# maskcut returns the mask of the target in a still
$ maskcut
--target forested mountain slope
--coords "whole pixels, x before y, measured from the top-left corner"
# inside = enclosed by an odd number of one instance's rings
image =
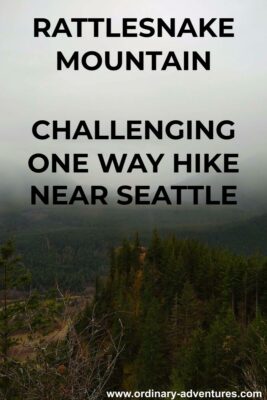
[[[108,327],[114,335],[123,325],[124,333],[124,349],[112,380],[113,387],[118,389],[137,390],[146,390],[151,389],[166,390],[215,389],[220,390],[251,389],[252,385],[259,390],[266,390],[267,380],[265,370],[267,363],[266,341],[267,337],[267,265],[266,258],[236,256],[226,250],[215,249],[193,240],[177,240],[174,236],[163,240],[155,232],[148,248],[140,246],[138,236],[132,244],[126,241],[112,253],[108,278],[97,281],[95,303],[98,318],[109,315]],[[87,309],[85,320],[92,311]]]
[[[33,285],[41,287],[48,287],[54,284],[56,279],[63,287],[73,290],[82,290],[86,285],[91,285],[98,274],[107,271],[109,252],[112,246],[117,246],[123,238],[133,237],[134,233],[138,230],[143,243],[147,245],[152,231],[156,228],[163,236],[174,234],[181,238],[197,238],[209,244],[226,247],[239,254],[251,254],[259,252],[267,256],[267,215],[251,218],[249,214],[231,210],[220,210],[203,208],[180,210],[175,208],[155,209],[100,209],[92,213],[86,213],[75,210],[61,211],[54,209],[41,209],[34,212],[27,210],[5,213],[0,217],[0,241],[10,238],[15,240],[17,248],[23,256],[25,264],[33,271]]]

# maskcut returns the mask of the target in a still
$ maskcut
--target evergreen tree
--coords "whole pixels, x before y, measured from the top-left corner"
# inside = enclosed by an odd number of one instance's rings
[[[3,295],[2,303],[0,311],[0,352],[1,362],[3,362],[3,375],[1,378],[0,385],[6,397],[8,396],[9,384],[8,374],[10,361],[9,358],[9,352],[11,348],[17,342],[14,338],[14,333],[24,324],[24,320],[20,318],[24,308],[23,302],[14,302],[9,305],[9,295],[11,290],[22,288],[29,282],[30,276],[23,266],[20,258],[16,254],[14,244],[12,241],[8,241],[0,247],[0,288]]]
[[[176,295],[174,300],[174,304],[172,310],[170,318],[169,335],[172,345],[172,350],[175,350],[180,345],[186,346],[190,339],[192,334],[201,324],[201,318],[202,320],[200,303],[197,299],[192,286],[189,282],[186,282],[181,295],[179,299],[177,295]]]
[[[109,326],[115,334],[118,314],[123,322],[125,350],[120,357],[120,365],[116,372],[116,383],[130,390],[165,389],[168,384],[176,390],[189,389],[232,389],[240,384],[243,378],[243,371],[248,365],[246,353],[254,354],[253,359],[261,359],[261,367],[266,363],[264,351],[260,343],[265,343],[265,331],[261,323],[266,318],[266,288],[267,268],[266,259],[259,257],[250,258],[235,256],[227,251],[208,247],[194,240],[178,240],[173,237],[162,239],[155,230],[149,248],[143,248],[137,236],[133,242],[124,241],[123,245],[114,251],[111,260],[111,273],[107,280],[103,280],[102,289],[97,291],[100,314],[109,312],[110,316]],[[256,317],[256,321],[252,325],[250,321]],[[256,335],[261,338],[261,342],[256,340]]]
[[[0,247],[0,287],[3,294],[2,306],[0,312],[0,349],[1,355],[6,362],[9,350],[13,343],[12,336],[19,326],[17,317],[24,307],[18,302],[9,305],[8,298],[11,290],[23,288],[30,282],[30,274],[24,267],[21,262],[21,258],[16,254],[14,244],[12,241],[8,241]]]
[[[190,342],[187,346],[180,347],[175,360],[171,375],[171,390],[181,391],[193,389],[196,390],[200,390],[204,388],[204,377],[205,379],[204,370],[204,356],[205,349],[204,345],[205,341],[204,331],[200,329],[196,329],[192,335]]]
[[[137,359],[137,382],[136,387],[141,390],[154,389],[162,389],[166,388],[168,381],[168,364],[166,358],[166,340],[164,324],[164,320],[162,314],[162,307],[158,299],[154,298],[151,301],[148,307],[147,314],[142,329],[141,344],[139,353]]]
[[[226,315],[218,316],[211,325],[208,335],[206,336],[205,353],[205,381],[207,389],[215,387],[218,389],[224,389],[233,387],[233,385],[238,383],[238,378],[240,367],[240,362],[241,336],[240,329],[235,319],[231,309],[230,308]]]
[[[267,394],[267,320],[263,318],[259,313],[256,319],[249,325],[245,339],[244,351],[245,353],[245,361],[244,365],[242,369],[243,373],[243,383],[248,390],[259,390]]]

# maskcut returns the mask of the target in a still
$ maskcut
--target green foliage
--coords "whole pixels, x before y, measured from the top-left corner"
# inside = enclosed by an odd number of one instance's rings
[[[148,390],[151,388],[164,390],[168,382],[168,364],[165,356],[166,344],[165,345],[166,335],[164,327],[164,320],[162,311],[162,307],[158,299],[154,298],[147,307],[147,312],[144,321],[144,329],[141,336],[141,343],[136,363],[137,364],[136,381],[136,385],[139,390]],[[165,383],[163,382],[165,377]]]
[[[225,315],[218,316],[211,325],[205,341],[205,353],[204,357],[205,363],[205,379],[206,387],[215,387],[222,390],[226,387],[230,387],[233,383],[237,384],[240,364],[240,357],[242,356],[241,349],[240,329],[231,310]]]
[[[16,289],[24,288],[30,281],[30,274],[22,265],[20,257],[16,255],[14,244],[12,241],[8,241],[0,247],[0,286],[2,297],[0,312],[0,354],[5,361],[7,358],[9,348],[13,345],[14,341],[12,336],[21,325],[21,322],[19,316],[23,308],[22,302],[14,302],[11,304],[8,303],[8,297],[9,293],[12,289]]]
[[[124,339],[125,349],[120,359],[120,367],[117,371],[113,387],[135,390],[172,388],[176,390],[188,389],[229,389],[249,387],[245,380],[245,370],[249,364],[248,353],[253,354],[253,368],[258,371],[261,384],[267,385],[266,371],[267,359],[267,349],[261,344],[266,342],[267,331],[264,322],[267,318],[266,301],[266,288],[267,266],[266,259],[260,256],[254,257],[237,256],[225,250],[212,248],[193,240],[179,240],[174,237],[163,239],[154,231],[149,247],[145,248],[140,245],[139,239],[131,243],[124,241],[122,245],[111,253],[111,269],[108,279],[102,281],[102,285],[98,285],[96,304],[98,316],[109,312],[109,328],[114,331],[114,319],[121,318],[125,332]]]
[[[17,247],[32,275],[32,286],[41,290],[49,289],[57,281],[62,289],[66,289],[78,292],[91,285],[97,275],[107,272],[108,261],[110,248],[119,245],[122,237],[128,237],[131,232],[139,231],[142,238],[142,243],[147,246],[150,242],[151,232],[156,225],[161,236],[167,237],[171,233],[181,238],[194,238],[211,245],[223,246],[239,254],[252,254],[257,251],[267,255],[267,214],[252,219],[250,214],[235,208],[181,208],[125,208],[107,207],[98,208],[54,207],[48,208],[42,208],[20,209],[0,212],[0,236],[3,240],[11,235],[15,238]],[[208,257],[203,262],[202,269],[199,273],[199,285],[205,278],[205,270],[210,267]],[[207,287],[212,288],[213,280],[206,281]],[[170,301],[173,301],[174,293],[170,293]],[[166,264],[164,259],[164,269]]]
[[[44,295],[34,291],[28,295],[28,287],[31,280],[31,276],[29,272],[22,263],[21,259],[16,253],[15,247],[13,242],[9,240],[0,247],[0,288],[1,292],[0,307],[0,394],[5,399],[11,400],[19,398],[12,381],[14,372],[21,379],[20,384],[25,377],[21,376],[23,369],[25,373],[31,368],[31,363],[29,360],[23,367],[12,358],[12,351],[15,345],[20,345],[19,334],[24,334],[31,341],[32,335],[37,332],[40,336],[54,329],[54,325],[58,317],[62,311],[62,303],[56,300],[55,292],[51,291]],[[35,374],[37,377],[38,372],[35,364],[36,369]]]
[[[225,250],[212,248],[195,240],[178,240],[174,236],[164,239],[155,231],[148,247],[141,246],[138,234],[132,243],[125,239],[121,246],[113,249],[110,255],[110,273],[104,278],[97,278],[95,302],[84,310],[84,317],[66,338],[56,347],[52,344],[44,349],[40,347],[36,358],[23,363],[17,363],[8,357],[9,351],[15,343],[14,334],[30,324],[33,337],[36,332],[47,334],[53,328],[61,314],[64,304],[57,299],[57,293],[52,290],[46,294],[33,291],[24,300],[8,302],[10,290],[25,289],[31,277],[17,256],[12,242],[8,242],[0,248],[0,273],[1,295],[0,324],[1,342],[1,391],[6,395],[9,386],[7,400],[19,399],[18,385],[22,391],[26,386],[24,399],[32,391],[36,397],[37,383],[43,387],[56,399],[70,398],[73,388],[79,392],[81,387],[88,387],[87,379],[89,375],[82,372],[91,370],[93,353],[102,361],[99,370],[109,372],[110,361],[117,351],[112,338],[120,337],[121,328],[123,332],[122,351],[107,387],[120,390],[172,389],[176,390],[203,389],[231,390],[235,388],[266,391],[267,383],[267,313],[266,299],[267,263],[265,258],[258,255],[251,257],[237,256]],[[78,253],[65,244],[61,254],[63,262],[69,265]],[[87,325],[94,309],[94,328],[89,331]],[[99,338],[99,328],[104,320],[105,335]],[[48,249],[58,257],[54,247],[47,243]],[[14,373],[16,384],[10,384]],[[79,332],[88,332],[81,339]],[[78,338],[78,342],[72,343],[73,338]],[[73,364],[77,370],[73,376]],[[92,340],[92,331],[97,335]],[[77,356],[78,348],[81,353]]]
[[[257,382],[259,389],[266,392],[267,361],[267,319],[262,317],[261,315],[258,315],[256,319],[250,323],[248,327],[248,331],[246,336],[244,345],[245,361],[245,367],[243,371],[243,379],[245,383],[248,390],[253,390],[256,381]]]
[[[25,284],[29,283],[30,278],[29,274],[22,264],[20,258],[16,254],[14,244],[13,242],[9,240],[0,247],[0,286],[2,297],[1,295],[0,318],[0,363],[2,363],[4,373],[0,378],[0,388],[3,388],[3,392],[7,394],[9,383],[9,379],[7,378],[10,362],[8,358],[10,348],[17,343],[13,335],[23,324],[21,316],[23,305],[20,301],[9,304],[8,300],[9,292],[13,289],[25,288]]]

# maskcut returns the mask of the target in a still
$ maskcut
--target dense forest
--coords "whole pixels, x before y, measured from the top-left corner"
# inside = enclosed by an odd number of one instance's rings
[[[18,251],[22,254],[25,264],[32,273],[32,285],[42,290],[47,289],[54,286],[56,281],[60,283],[61,288],[78,293],[87,287],[92,286],[97,275],[105,273],[108,269],[110,248],[119,246],[121,239],[136,231],[140,232],[144,246],[148,246],[153,228],[157,227],[162,236],[167,237],[172,233],[181,238],[196,239],[213,246],[222,246],[238,254],[248,255],[258,252],[267,256],[267,214],[252,218],[250,214],[233,209],[220,209],[220,213],[214,207],[208,210],[204,208],[180,210],[171,208],[159,209],[132,209],[122,210],[117,208],[107,209],[100,209],[94,212],[86,213],[80,209],[66,210],[51,209],[23,210],[11,212],[0,216],[0,237],[2,241],[11,237],[15,240]]]
[[[109,315],[107,328],[115,334],[123,325],[124,335],[124,347],[109,385],[116,389],[139,390],[156,389],[166,390],[215,389],[220,390],[230,389],[267,390],[267,259],[256,255],[252,257],[237,256],[226,250],[212,248],[194,240],[179,240],[173,236],[163,240],[155,231],[148,247],[142,247],[137,236],[133,242],[124,241],[122,246],[112,251],[108,278],[97,279],[95,300],[93,306],[98,316]],[[85,316],[92,312],[91,307]]]
[[[110,270],[96,279],[94,298],[81,294],[77,296],[60,289],[59,281],[53,290],[45,291],[32,290],[31,274],[16,251],[13,241],[8,241],[0,246],[0,399],[7,400],[35,399],[52,400],[105,399],[105,391],[111,389],[124,390],[241,390],[262,391],[264,399],[267,394],[267,258],[259,255],[249,256],[235,255],[228,250],[215,248],[193,239],[180,239],[175,236],[161,237],[155,230],[148,246],[142,246],[138,234],[132,242],[124,240],[121,246],[115,246],[110,255]]]

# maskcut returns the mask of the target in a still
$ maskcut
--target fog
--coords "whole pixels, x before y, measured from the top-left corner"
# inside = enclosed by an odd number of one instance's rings
[[[63,0],[53,0],[40,1],[2,0],[0,17],[1,85],[0,99],[1,103],[1,151],[0,165],[1,175],[0,190],[2,195],[27,196],[27,187],[34,182],[43,182],[91,184],[102,184],[114,189],[119,184],[135,184],[144,183],[152,185],[184,182],[187,178],[186,173],[176,174],[172,173],[171,154],[176,153],[240,153],[240,178],[245,191],[255,191],[255,182],[267,141],[265,132],[267,116],[266,74],[267,56],[265,49],[267,37],[265,16],[267,11],[266,0],[250,1],[252,0],[215,2],[211,0],[167,0],[163,2],[159,0],[134,1],[108,0],[67,2]],[[111,17],[116,23],[121,17],[182,18],[189,17],[195,20],[199,18],[226,17],[235,18],[235,38],[166,38],[107,38],[83,39],[61,37],[53,38],[33,38],[33,21],[34,17],[44,17],[55,21],[60,17]],[[218,140],[186,141],[174,142],[169,140],[98,142],[82,140],[73,141],[57,140],[38,141],[31,133],[32,124],[39,119],[77,122],[83,120],[90,122],[100,120],[105,125],[115,119],[122,128],[127,120],[149,120],[154,121],[187,120],[218,121],[226,119],[235,121],[236,135],[234,140],[226,141]],[[58,49],[70,54],[76,50],[83,52],[93,50],[103,52],[154,50],[182,52],[187,51],[211,51],[212,71],[116,71],[56,71],[56,53]],[[97,153],[111,153],[167,154],[159,174],[103,174],[97,163]],[[48,173],[36,175],[29,171],[27,163],[31,153],[88,153],[90,157],[90,174],[58,174],[52,177]],[[259,181],[260,187],[266,176],[266,172]]]

